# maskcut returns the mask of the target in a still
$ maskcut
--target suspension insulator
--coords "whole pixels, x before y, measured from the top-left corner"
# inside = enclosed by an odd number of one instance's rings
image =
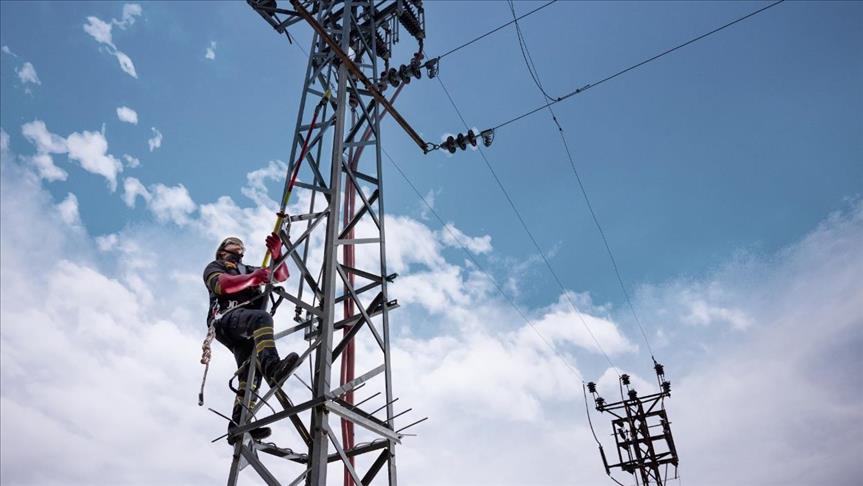
[[[421,66],[419,63],[411,62],[412,63],[408,66],[409,74],[416,78],[416,79],[420,79],[422,75]]]
[[[441,146],[447,150],[452,154],[456,152],[455,139],[453,136],[448,136],[446,140]]]
[[[387,79],[390,84],[394,87],[398,87],[401,83],[398,71],[396,68],[391,68],[387,73]]]
[[[466,139],[464,134],[459,134],[456,138],[456,142],[458,146],[461,150],[465,150],[467,145],[466,144]]]
[[[467,142],[474,147],[478,146],[477,145],[477,137],[473,130],[469,130],[466,136]]]
[[[409,84],[411,81],[411,74],[409,71],[409,67],[405,65],[401,65],[399,68],[398,74],[401,81],[405,84]]]

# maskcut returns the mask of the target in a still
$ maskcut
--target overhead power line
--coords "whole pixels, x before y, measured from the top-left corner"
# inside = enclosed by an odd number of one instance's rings
[[[768,5],[736,19],[706,33],[700,35],[683,43],[669,49],[599,80],[593,83],[589,83],[568,93],[527,112],[512,118],[497,125],[490,129],[494,131],[522,119],[548,107],[554,105],[602,84],[635,69],[651,62],[659,59],[677,50],[687,46],[712,35],[769,9],[783,2],[785,0],[779,0]]]
[[[433,58],[439,60],[451,54],[476,42],[508,26],[516,22],[514,21],[510,21],[463,44],[455,48],[451,49],[443,54]],[[557,2],[557,0],[552,0],[520,16],[517,20],[520,20]]]
[[[480,263],[467,248],[460,238],[434,209],[433,205],[429,203],[406,174],[385,149],[381,148],[383,153],[408,185],[450,236],[473,264],[486,276],[487,276],[500,295],[504,298],[516,312],[531,328],[546,345],[564,364],[564,365],[580,379],[580,375],[577,371],[560,353],[554,345],[552,341],[547,338],[539,331],[538,327],[534,324],[505,292],[502,287],[490,272],[486,271]]]
[[[617,372],[617,368],[613,363],[608,355],[588,325],[582,314],[570,298],[568,292],[532,233],[526,223],[520,212],[486,156],[482,148],[478,150],[488,169],[507,200],[525,232],[533,244],[557,284],[561,290],[563,297],[579,318],[585,329],[592,339],[597,348],[605,358],[613,369]],[[458,116],[464,125],[466,129],[470,129],[466,121],[440,76],[435,79],[437,79]]]
[[[604,244],[618,282],[630,311],[639,329],[650,354],[653,358],[654,353],[647,335],[630,297],[608,240],[598,218],[576,167],[561,124],[551,106],[546,106],[557,129],[569,161],[570,166],[579,186],[587,207]],[[532,58],[525,38],[517,21],[515,9],[512,0],[508,0],[509,7],[514,19],[520,49],[527,69],[537,87],[544,97],[551,98],[544,89],[538,72]]]

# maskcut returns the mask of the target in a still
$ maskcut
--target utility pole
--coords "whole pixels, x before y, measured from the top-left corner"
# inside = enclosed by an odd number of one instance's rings
[[[670,397],[671,385],[665,378],[663,365],[654,361],[654,368],[660,389],[658,393],[642,396],[631,385],[630,377],[625,373],[619,376],[621,400],[610,404],[597,394],[596,384],[592,382],[587,384],[587,389],[593,396],[597,411],[608,413],[615,417],[612,421],[612,434],[615,439],[617,456],[617,462],[610,465],[600,442],[599,448],[606,472],[610,477],[613,469],[619,469],[634,476],[636,484],[644,486],[653,485],[661,486],[667,483],[669,465],[674,467],[672,478],[676,478],[679,460],[670,427],[670,422],[664,406],[664,399]]]
[[[267,286],[268,305],[272,314],[284,303],[294,305],[296,326],[275,333],[276,340],[301,331],[308,345],[290,377],[302,382],[309,398],[288,397],[282,383],[270,383],[271,390],[252,406],[252,390],[246,389],[246,411],[232,435],[245,438],[236,444],[228,485],[239,483],[239,471],[248,463],[268,485],[282,484],[261,460],[260,452],[298,464],[295,475],[283,484],[326,485],[331,463],[344,469],[345,486],[370,485],[386,467],[386,485],[397,485],[396,446],[402,440],[402,431],[426,419],[422,418],[397,429],[396,419],[411,410],[396,413],[392,376],[389,312],[399,305],[388,297],[388,285],[398,276],[387,272],[380,120],[388,113],[426,153],[431,145],[423,141],[383,95],[385,88],[410,83],[410,77],[418,78],[425,28],[422,0],[368,0],[304,1],[246,0],[249,5],[278,33],[293,41],[289,28],[300,22],[310,26],[313,34],[291,146],[290,163],[276,229],[284,245],[282,256],[269,264],[273,268],[289,259],[294,267],[290,287]],[[248,430],[289,419],[300,446],[297,452],[285,445],[264,444],[251,439]],[[401,28],[420,44],[411,61],[397,69],[389,65]],[[357,348],[367,350],[360,376],[354,376],[354,353]],[[263,417],[262,404],[274,396],[283,409]],[[365,386],[381,391],[355,403],[354,392]],[[288,215],[286,208],[293,192],[303,209]],[[341,363],[341,378],[335,386],[331,372],[336,362]],[[363,435],[362,445],[355,445],[354,430]],[[341,419],[341,437],[332,423]],[[395,71],[394,81],[381,75]],[[308,383],[299,375],[308,368]],[[253,383],[252,366],[246,387]]]

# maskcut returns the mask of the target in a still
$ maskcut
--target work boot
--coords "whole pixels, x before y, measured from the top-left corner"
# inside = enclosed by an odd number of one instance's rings
[[[236,424],[239,423],[242,410],[242,405],[236,403],[232,412],[232,422],[229,422],[228,427],[228,433],[230,434],[236,428]],[[271,429],[268,427],[260,427],[255,429],[250,430],[249,433],[254,440],[259,441],[268,437],[271,435]],[[227,439],[230,445],[234,445],[236,441],[241,439],[243,435],[233,436],[229,435]]]
[[[293,368],[300,357],[295,353],[291,352],[284,358],[280,360],[273,359],[263,364],[263,372],[266,377],[276,383],[277,383],[283,380]]]
[[[270,437],[272,430],[268,427],[259,427],[248,432],[255,441],[259,441],[266,438]],[[230,434],[227,438],[229,444],[233,445],[242,438],[242,435],[232,436]],[[231,424],[228,429],[229,434],[232,432],[235,427]]]

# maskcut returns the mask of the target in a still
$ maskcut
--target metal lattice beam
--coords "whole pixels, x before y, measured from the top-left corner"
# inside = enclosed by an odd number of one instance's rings
[[[387,272],[380,122],[385,113],[393,117],[423,149],[427,147],[377,87],[380,61],[387,69],[400,23],[421,45],[425,27],[421,0],[371,0],[303,1],[246,0],[249,5],[279,33],[292,39],[287,29],[301,22],[311,27],[313,34],[291,149],[289,175],[297,171],[297,180],[290,185],[286,176],[284,205],[293,191],[294,215],[280,214],[283,254],[272,266],[291,260],[294,272],[290,287],[267,287],[272,314],[286,304],[294,307],[297,324],[274,335],[279,340],[302,330],[308,346],[291,375],[305,386],[303,396],[289,396],[284,383],[270,383],[272,390],[260,397],[251,388],[256,367],[249,367],[240,422],[230,436],[244,439],[235,443],[228,485],[238,484],[241,470],[248,464],[266,484],[281,484],[263,459],[272,457],[297,466],[285,484],[326,485],[331,464],[345,471],[345,485],[365,485],[385,477],[390,486],[397,485],[395,449],[402,436],[396,426],[391,368],[389,311],[399,306],[388,298],[388,284],[397,276]],[[279,445],[254,443],[248,431],[267,425],[275,425],[288,420],[290,437],[274,436]],[[364,356],[363,363],[373,363],[355,379],[353,373],[355,344],[362,342],[373,356]],[[382,390],[356,404],[352,395],[368,384]],[[354,446],[353,425],[370,440]],[[282,410],[265,415],[274,396]],[[342,378],[333,377],[334,361],[342,365]],[[342,421],[341,440],[332,421]],[[373,415],[385,409],[385,419]],[[355,245],[363,245],[363,252],[354,252]],[[336,330],[344,333],[337,339]]]

